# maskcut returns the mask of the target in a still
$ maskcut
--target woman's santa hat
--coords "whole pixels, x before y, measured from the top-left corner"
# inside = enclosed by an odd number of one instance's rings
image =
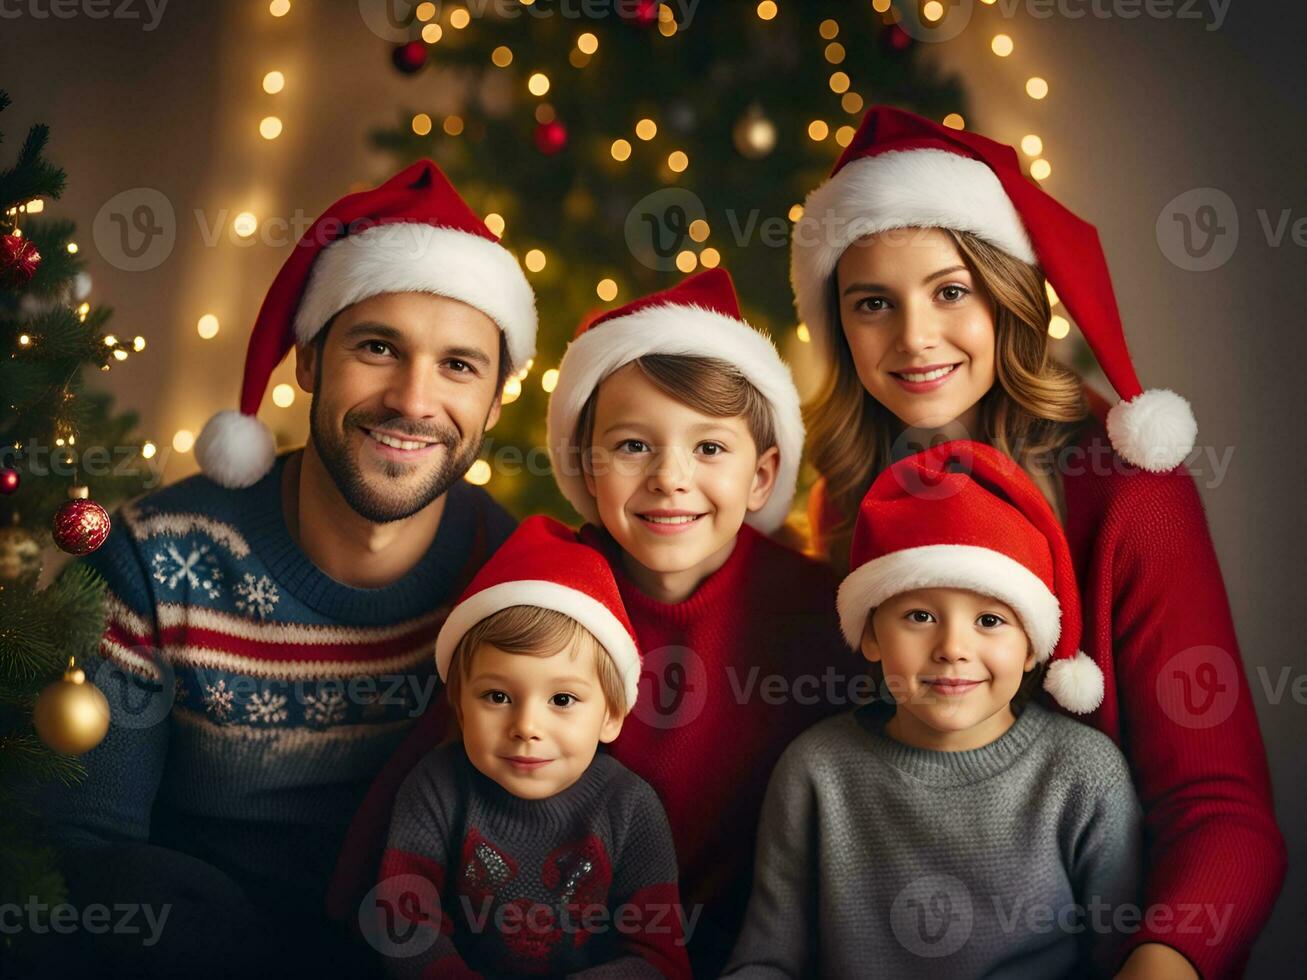
[[[956,440],[907,457],[882,471],[861,503],[852,540],[851,569],[838,590],[837,605],[844,639],[858,650],[868,616],[876,606],[898,594],[915,589],[960,588],[998,599],[1016,611],[1039,663],[1051,662],[1043,685],[1058,703],[1073,713],[1091,713],[1104,697],[1104,674],[1096,662],[1078,649],[1081,627],[1079,595],[1070,550],[1060,522],[1027,474],[1006,454],[985,444]]]
[[[305,232],[275,278],[260,310],[247,349],[239,411],[224,410],[208,421],[196,442],[196,453],[203,472],[217,483],[232,488],[250,486],[271,470],[276,450],[272,433],[256,417],[272,372],[295,344],[308,344],[340,310],[380,293],[427,292],[461,301],[488,315],[505,335],[512,370],[534,356],[537,321],[534,294],[517,261],[469,207],[432,160],[416,162],[376,188],[346,196],[327,209]]]
[[[524,520],[479,571],[442,626],[436,641],[436,662],[440,679],[446,682],[453,653],[467,631],[491,615],[514,606],[529,606],[551,610],[568,616],[589,631],[604,648],[622,678],[627,711],[636,703],[641,664],[635,632],[627,616],[612,570],[602,554],[580,542],[576,533],[552,518],[537,514]]]
[[[804,437],[799,395],[790,372],[771,341],[744,321],[730,276],[722,267],[690,276],[674,287],[636,300],[582,324],[564,355],[549,406],[547,439],[555,478],[563,495],[587,522],[598,523],[597,507],[586,486],[580,464],[580,446],[576,440],[577,421],[588,398],[608,375],[640,357],[653,354],[714,358],[729,362],[757,389],[769,405],[780,458],[776,485],[767,503],[745,520],[766,535],[783,525],[794,497]]]
[[[1107,430],[1114,449],[1131,464],[1159,472],[1173,469],[1189,454],[1196,437],[1196,423],[1187,400],[1167,389],[1142,390],[1129,355],[1106,261],[1095,228],[1069,211],[1022,174],[1014,149],[977,134],[954,130],[902,110],[881,106],[871,108],[826,181],[808,195],[792,236],[791,275],[798,314],[819,343],[832,343],[839,325],[830,322],[829,289],[839,258],[860,237],[896,228],[925,227],[970,232],[1024,263],[1038,264],[1082,332],[1107,377],[1122,399],[1108,413]]]

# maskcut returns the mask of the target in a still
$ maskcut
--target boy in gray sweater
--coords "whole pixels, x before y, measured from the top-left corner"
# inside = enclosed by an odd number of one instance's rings
[[[981,444],[955,441],[902,460],[880,474],[861,505],[853,540],[851,570],[837,600],[845,639],[869,661],[883,698],[815,725],[789,745],[773,773],[761,817],[753,894],[726,976],[737,977],[1021,977],[1111,976],[1120,965],[1129,928],[1140,920],[1141,816],[1125,759],[1106,735],[1029,699],[1039,681],[1060,706],[1080,714],[1091,710],[1102,700],[1102,673],[1077,647],[1081,623],[1073,568],[1061,526],[1033,483],[1005,454]]]

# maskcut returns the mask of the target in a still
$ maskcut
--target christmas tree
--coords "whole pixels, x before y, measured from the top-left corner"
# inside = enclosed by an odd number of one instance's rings
[[[415,76],[412,103],[402,108],[399,125],[374,133],[374,142],[404,163],[431,155],[527,268],[542,316],[537,356],[531,368],[506,385],[506,409],[469,479],[485,483],[513,512],[575,517],[554,488],[544,452],[546,404],[555,368],[578,323],[595,312],[665,287],[694,270],[723,264],[733,275],[747,319],[770,334],[792,363],[801,358],[807,330],[794,319],[788,276],[789,235],[803,196],[823,179],[870,103],[894,104],[961,126],[964,107],[960,86],[922,64],[916,44],[887,1],[679,4],[638,1],[602,5],[609,16],[581,19],[577,5],[523,0],[519,3],[417,4],[409,21],[391,27],[409,34],[391,52],[397,69]],[[451,70],[450,80],[468,93],[462,113],[434,118],[424,110],[421,77],[433,64]]]
[[[131,414],[114,414],[109,396],[83,391],[82,370],[90,365],[102,370],[145,346],[141,337],[125,344],[104,331],[111,312],[86,301],[91,287],[68,222],[33,219],[64,187],[65,173],[43,160],[48,128],[33,126],[11,167],[0,172],[0,352],[0,554],[0,903],[61,902],[64,891],[53,850],[40,844],[32,791],[43,780],[76,780],[83,770],[75,755],[88,750],[103,736],[108,720],[106,700],[70,661],[95,648],[104,627],[101,581],[76,563],[41,588],[42,553],[52,543],[76,555],[95,549],[107,534],[108,516],[100,505],[139,492],[148,472],[139,461],[142,445],[128,441],[137,419]],[[0,90],[0,113],[10,104],[7,94]]]

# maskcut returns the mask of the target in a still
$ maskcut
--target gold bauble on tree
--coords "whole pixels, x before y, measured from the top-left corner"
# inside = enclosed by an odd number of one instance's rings
[[[51,749],[66,755],[80,755],[96,747],[104,738],[109,726],[110,710],[108,702],[104,695],[94,684],[87,681],[84,673],[71,658],[62,679],[46,686],[38,697],[33,714],[33,722],[39,736]]]

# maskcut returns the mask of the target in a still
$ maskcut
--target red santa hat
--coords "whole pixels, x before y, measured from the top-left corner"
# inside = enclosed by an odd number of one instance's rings
[[[958,440],[906,457],[881,472],[860,505],[851,545],[851,571],[839,587],[837,602],[843,636],[857,650],[871,609],[905,591],[928,588],[961,588],[998,599],[1016,611],[1039,663],[1050,661],[1044,687],[1068,711],[1085,714],[1097,708],[1104,696],[1103,672],[1096,662],[1078,649],[1081,627],[1079,596],[1070,550],[1059,520],[1027,474],[1008,455],[985,444]]]
[[[877,105],[867,112],[856,134],[835,165],[828,180],[808,195],[792,238],[791,275],[798,314],[819,343],[831,343],[839,326],[829,322],[829,285],[841,255],[857,238],[902,227],[942,228],[970,232],[1021,261],[1039,266],[1080,328],[1106,376],[1121,398],[1108,414],[1107,430],[1114,449],[1130,463],[1150,470],[1167,471],[1178,465],[1193,447],[1197,427],[1188,401],[1169,389],[1142,389],[1129,355],[1106,261],[1095,228],[1065,208],[1022,173],[1014,149],[974,133],[954,130],[902,110]]]
[[[598,512],[580,469],[580,447],[575,441],[577,421],[586,402],[604,378],[631,361],[652,354],[715,358],[731,362],[757,390],[769,405],[780,458],[776,485],[767,503],[745,520],[766,535],[784,524],[794,496],[804,438],[799,396],[790,371],[769,339],[743,320],[731,278],[723,268],[716,268],[690,276],[672,288],[633,301],[582,324],[564,355],[549,406],[547,439],[555,478],[563,495],[587,522],[598,523]]]
[[[537,321],[534,294],[517,261],[468,206],[433,161],[423,160],[410,166],[376,188],[346,196],[329,207],[305,232],[273,281],[256,320],[247,348],[239,411],[224,410],[208,421],[196,442],[196,454],[203,472],[217,483],[232,488],[250,486],[270,470],[276,454],[272,433],[256,417],[272,372],[295,344],[307,344],[340,310],[380,293],[425,292],[453,298],[476,308],[494,320],[506,338],[512,370],[534,356]]]
[[[532,606],[555,611],[570,617],[590,632],[606,650],[622,678],[627,711],[636,703],[641,664],[635,632],[628,618],[612,571],[603,554],[581,543],[576,533],[552,518],[537,514],[524,520],[479,571],[442,626],[436,641],[436,664],[441,681],[446,681],[454,650],[466,632],[485,618],[512,606]]]

